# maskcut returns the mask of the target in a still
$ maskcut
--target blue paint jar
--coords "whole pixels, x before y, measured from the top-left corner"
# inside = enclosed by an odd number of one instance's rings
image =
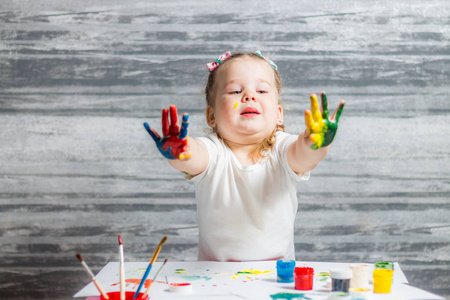
[[[280,282],[289,283],[294,282],[294,275],[295,261],[293,260],[278,260],[277,263],[277,281]]]

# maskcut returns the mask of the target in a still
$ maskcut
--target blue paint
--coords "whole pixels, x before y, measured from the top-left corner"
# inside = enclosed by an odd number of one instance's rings
[[[293,260],[278,260],[277,263],[277,281],[287,283],[294,282],[294,275],[295,261]]]

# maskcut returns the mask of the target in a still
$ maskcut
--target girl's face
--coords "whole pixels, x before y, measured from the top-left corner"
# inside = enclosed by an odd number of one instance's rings
[[[276,87],[274,71],[270,65],[266,62],[257,58],[247,57],[239,57],[230,62],[221,69],[218,70],[214,92],[214,107],[208,106],[207,111],[207,117],[208,125],[212,127],[217,126],[218,132],[222,138],[228,142],[247,145],[256,143],[269,136],[275,128],[277,124],[282,124],[283,116],[283,110],[279,102],[279,95]]]

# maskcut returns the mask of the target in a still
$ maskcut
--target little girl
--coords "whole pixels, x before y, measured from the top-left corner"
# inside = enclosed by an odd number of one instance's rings
[[[344,106],[343,100],[333,116],[329,118],[326,95],[321,92],[322,114],[319,110],[316,94],[311,95],[311,111],[305,111],[306,130],[298,136],[284,133],[283,110],[280,102],[281,82],[277,66],[259,52],[253,53],[225,53],[214,62],[207,65],[210,72],[206,88],[206,120],[212,131],[207,137],[193,138],[188,136],[188,115],[184,113],[181,129],[178,125],[176,106],[170,106],[170,126],[168,109],[163,109],[163,138],[145,122],[146,129],[154,139],[160,151],[174,168],[187,174],[186,178],[194,183],[197,202],[197,216],[199,227],[199,260],[224,261],[237,261],[295,259],[294,240],[294,222],[298,206],[297,193],[297,181],[309,179],[309,172],[326,156],[337,129],[338,121]]]

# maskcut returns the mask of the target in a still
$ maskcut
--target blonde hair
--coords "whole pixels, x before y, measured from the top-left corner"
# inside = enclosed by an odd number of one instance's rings
[[[223,69],[223,66],[228,64],[232,61],[238,58],[244,57],[248,57],[265,61],[265,59],[258,55],[254,53],[245,53],[239,52],[233,54],[212,71],[210,72],[204,92],[205,93],[207,105],[214,108],[215,102],[215,88],[218,70]],[[257,143],[251,153],[252,158],[258,160],[267,156],[270,152],[275,144],[276,140],[276,131],[285,131],[285,126],[282,124],[277,124],[271,134],[266,138]],[[281,93],[282,85],[281,78],[279,72],[274,68],[270,68],[274,71],[275,84],[278,94],[278,102],[281,106]],[[211,129],[217,136],[218,138],[222,140],[226,143],[226,141],[222,138],[217,130],[217,126]]]

